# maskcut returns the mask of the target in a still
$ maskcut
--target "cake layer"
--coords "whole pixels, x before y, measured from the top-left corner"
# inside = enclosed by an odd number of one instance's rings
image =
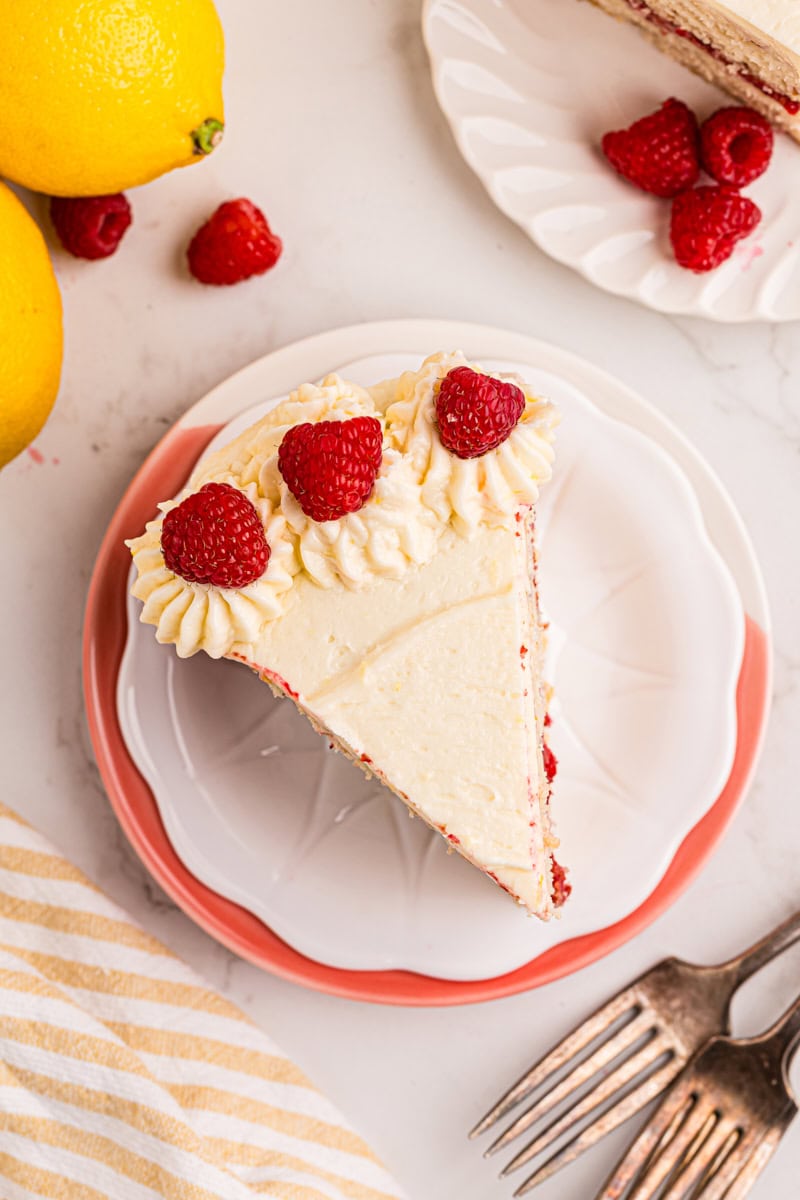
[[[800,139],[800,5],[773,0],[684,0],[592,0],[596,5],[612,15],[630,21],[639,27],[656,46],[704,78],[724,88],[740,101],[758,110],[796,139]]]

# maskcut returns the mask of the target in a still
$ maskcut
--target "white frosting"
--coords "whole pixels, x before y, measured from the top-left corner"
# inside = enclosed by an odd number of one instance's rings
[[[441,354],[429,357],[418,372],[406,372],[398,379],[377,385],[369,394],[374,416],[385,412],[385,437],[383,462],[372,496],[360,511],[332,522],[318,523],[307,517],[281,481],[281,504],[291,530],[297,536],[302,567],[321,585],[361,586],[378,577],[399,578],[411,563],[422,564],[430,560],[443,530],[451,521],[466,536],[483,524],[510,528],[519,506],[535,503],[539,484],[550,477],[553,433],[557,418],[555,407],[533,396],[522,380],[515,380],[526,394],[526,410],[506,442],[481,458],[461,460],[442,446],[434,421],[435,393],[442,378],[455,366],[469,364],[462,354]],[[276,469],[271,461],[266,463],[261,476]]]
[[[229,652],[233,644],[253,644],[262,625],[281,615],[293,577],[301,570],[322,587],[360,588],[379,578],[400,579],[411,564],[422,565],[432,559],[443,531],[451,525],[460,535],[471,538],[479,527],[512,528],[518,510],[535,502],[539,484],[550,477],[557,412],[551,404],[535,397],[523,381],[514,379],[527,399],[519,422],[503,445],[481,457],[462,461],[442,446],[435,424],[434,403],[439,382],[454,366],[469,365],[461,353],[430,356],[418,370],[366,390],[332,375],[317,385],[305,384],[242,435],[200,463],[182,496],[162,507],[162,513],[211,480],[230,483],[246,493],[261,514],[271,554],[266,574],[246,588],[234,590],[187,582],[167,569],[160,549],[161,517],[150,523],[142,536],[129,543],[139,575],[132,593],[146,602],[140,619],[156,626],[159,641],[174,642],[182,657],[202,649],[216,658]],[[277,451],[286,430],[297,423],[347,419],[368,414],[380,420],[385,429],[383,461],[371,496],[360,510],[335,521],[318,523],[306,516],[278,473]]]
[[[547,811],[548,788],[539,751],[540,723],[544,712],[539,680],[544,640],[532,585],[530,523],[511,530],[481,526],[469,540],[448,525],[430,562],[406,573],[400,582],[380,577],[368,588],[318,588],[304,572],[295,577],[282,620],[266,622],[255,645],[235,647],[233,652],[270,678],[289,687],[301,709],[353,759],[361,759],[465,856],[490,872],[532,911],[545,917],[550,910],[548,859],[554,841]]]
[[[718,6],[735,14],[796,53],[800,53],[800,4],[795,0],[723,0]]]
[[[234,643],[255,641],[264,623],[279,616],[284,609],[280,598],[290,588],[297,569],[292,541],[287,535],[285,515],[260,494],[252,483],[243,485],[230,475],[220,475],[216,479],[241,488],[259,512],[271,552],[266,571],[257,581],[241,589],[225,589],[206,584],[189,582],[174,574],[165,564],[160,542],[163,514],[179,503],[180,498],[160,505],[161,516],[149,523],[141,536],[128,542],[138,574],[131,593],[144,602],[140,621],[155,625],[158,642],[174,643],[179,656],[187,657],[201,649],[214,658],[223,657]]]
[[[384,449],[383,463],[371,497],[363,508],[336,521],[318,523],[307,517],[284,483],[282,489],[281,502],[289,527],[296,536],[300,561],[313,580],[325,588],[342,582],[345,586],[359,587],[378,577],[400,578],[410,563],[424,563],[432,557],[443,526],[433,513],[423,505],[420,487],[409,462],[394,450]]]
[[[461,533],[469,534],[481,524],[510,528],[519,507],[533,504],[537,500],[539,484],[550,478],[553,455],[552,443],[557,414],[552,405],[535,397],[522,379],[513,379],[526,396],[526,406],[517,425],[497,449],[474,459],[460,459],[445,448],[438,435],[433,414],[438,383],[454,366],[467,365],[463,355],[435,355],[426,360],[419,372],[406,372],[396,381],[395,398],[386,411],[387,440],[407,457],[424,507],[435,515],[441,527],[452,522]]]

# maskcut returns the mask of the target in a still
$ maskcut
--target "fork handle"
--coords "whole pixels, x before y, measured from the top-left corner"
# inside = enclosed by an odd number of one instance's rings
[[[786,1065],[800,1038],[800,997],[798,997],[773,1026],[768,1029],[763,1036],[763,1040],[769,1044],[776,1054]]]
[[[734,979],[734,988],[738,986],[769,962],[800,939],[800,910],[784,922],[776,929],[739,956],[724,965],[732,972]]]

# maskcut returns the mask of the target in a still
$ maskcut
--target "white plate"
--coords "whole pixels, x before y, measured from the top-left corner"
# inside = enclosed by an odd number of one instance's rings
[[[702,119],[719,106],[736,102],[662,55],[633,28],[578,0],[425,0],[423,24],[436,93],[462,153],[500,209],[520,225],[544,252],[577,270],[600,287],[665,312],[699,315],[721,321],[788,320],[800,318],[800,217],[795,197],[800,189],[800,152],[788,136],[777,136],[773,160],[767,172],[745,191],[762,209],[763,219],[756,233],[739,245],[730,261],[704,276],[681,269],[672,259],[667,236],[670,203],[647,195],[618,178],[597,149],[604,131],[625,127],[672,95],[685,100]]]
[[[672,457],[650,437],[602,412],[570,378],[568,355],[542,345],[534,363],[482,360],[489,368],[517,370],[562,408],[555,479],[544,491],[540,509],[542,594],[552,622],[551,667],[557,691],[551,740],[560,762],[554,805],[564,860],[575,888],[562,919],[544,925],[529,917],[418,821],[409,821],[404,805],[328,749],[303,718],[238,664],[213,662],[202,655],[182,662],[138,622],[139,603],[129,599],[129,637],[118,681],[118,711],[128,749],[153,791],[170,840],[189,869],[209,886],[257,914],[281,937],[310,958],[346,969],[403,968],[447,979],[480,979],[511,971],[554,944],[611,924],[638,907],[658,883],[684,836],[712,806],[729,774],[736,742],[735,692],[744,641],[741,593],[708,535],[694,490]],[[213,442],[221,445],[277,401],[260,401],[254,366],[218,388],[194,414],[195,424],[238,413]],[[383,355],[340,366],[343,374],[367,385],[418,362],[436,342],[421,345],[419,353]],[[629,392],[597,373],[604,408],[631,408]],[[639,401],[640,417],[653,417]]]

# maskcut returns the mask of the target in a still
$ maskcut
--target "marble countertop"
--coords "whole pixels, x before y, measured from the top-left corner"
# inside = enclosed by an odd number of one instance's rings
[[[626,980],[668,952],[707,962],[732,954],[798,905],[800,690],[799,606],[800,344],[797,325],[725,327],[694,319],[671,319],[607,295],[539,253],[497,210],[460,158],[433,98],[415,0],[243,4],[240,0],[218,0],[228,41],[227,140],[208,162],[131,193],[136,222],[115,258],[95,265],[55,256],[66,307],[66,356],[61,396],[36,446],[0,473],[0,517],[4,594],[1,627],[0,751],[6,799],[145,925],[242,1006],[286,1048],[373,1144],[415,1200],[503,1200],[514,1191],[464,1138],[475,1119],[528,1062]],[[116,824],[93,763],[84,724],[80,671],[80,638],[86,587],[104,527],[134,471],[171,423],[211,386],[256,357],[304,335],[342,324],[402,316],[449,317],[518,329],[572,350],[616,375],[671,417],[713,465],[740,508],[762,563],[774,619],[775,663],[774,705],[763,755],[749,796],[707,868],[671,910],[630,944],[571,978],[511,999],[450,1010],[413,1010],[364,1005],[305,991],[240,961],[197,929],[148,877]],[[185,275],[180,254],[194,228],[219,201],[246,194],[263,207],[287,248],[274,273],[236,289],[204,289]],[[744,988],[733,1009],[737,1032],[755,1032],[776,1015],[797,990],[799,956],[790,954]],[[583,1200],[593,1194],[629,1135],[623,1131],[539,1191],[542,1200]],[[753,1195],[778,1200],[796,1195],[800,1124],[791,1132]]]

